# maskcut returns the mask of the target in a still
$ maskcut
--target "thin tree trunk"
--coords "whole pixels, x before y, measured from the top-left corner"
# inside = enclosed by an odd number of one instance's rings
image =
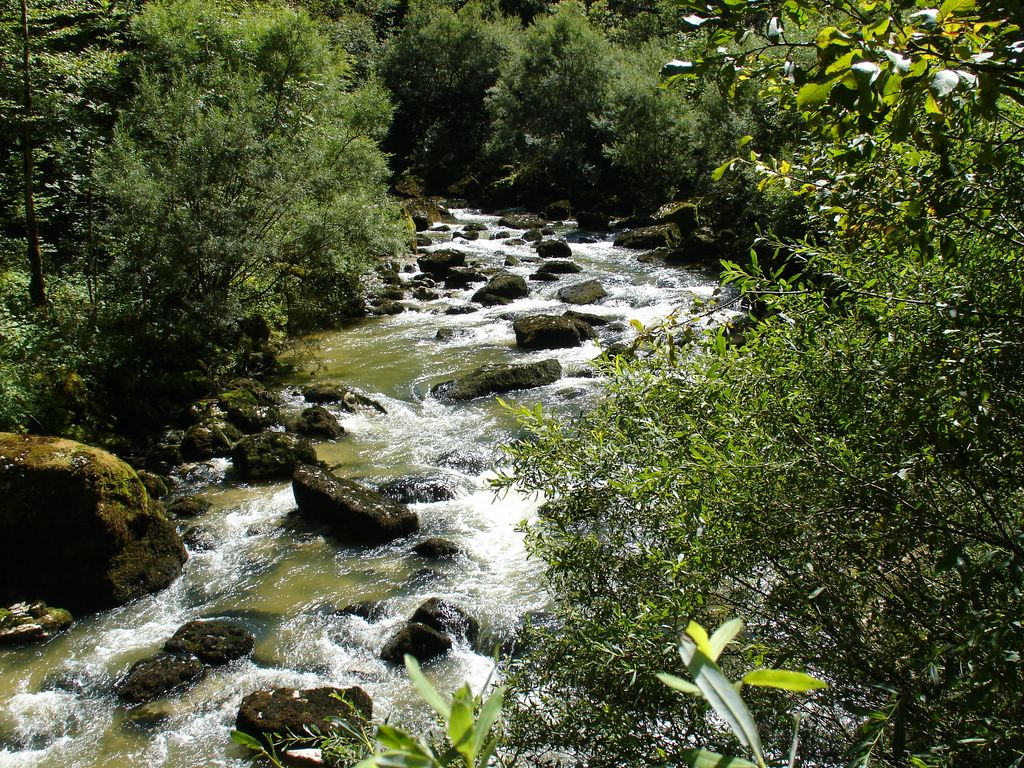
[[[34,170],[31,116],[31,87],[29,34],[27,0],[21,0],[23,51],[23,73],[24,77],[23,100],[24,112],[22,142],[24,174],[25,213],[27,254],[31,273],[29,291],[32,303],[38,307],[45,307],[46,303],[42,258],[35,209],[33,186],[33,174]]]

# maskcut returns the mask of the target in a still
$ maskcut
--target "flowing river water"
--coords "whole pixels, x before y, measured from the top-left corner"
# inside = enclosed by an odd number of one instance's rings
[[[428,715],[401,670],[377,658],[383,644],[424,599],[436,596],[459,604],[482,623],[485,648],[511,638],[525,615],[544,610],[546,599],[539,563],[527,557],[519,525],[534,514],[539,500],[512,494],[497,498],[487,485],[501,459],[500,445],[517,437],[515,419],[492,397],[451,404],[432,397],[430,387],[491,362],[523,362],[558,357],[565,375],[553,384],[504,396],[569,418],[590,408],[601,393],[589,361],[601,353],[594,341],[572,349],[526,353],[516,348],[511,318],[521,314],[560,313],[570,308],[555,297],[560,287],[587,279],[600,279],[609,295],[598,304],[572,308],[606,317],[611,323],[598,329],[601,345],[631,338],[630,319],[647,324],[714,294],[717,285],[709,274],[638,261],[636,252],[613,247],[610,236],[580,232],[569,221],[554,227],[583,271],[552,282],[530,282],[531,295],[512,304],[461,314],[445,314],[449,307],[467,305],[474,289],[444,292],[438,300],[404,300],[408,311],[308,337],[297,355],[297,372],[278,385],[289,413],[305,407],[299,390],[313,382],[352,385],[386,406],[387,415],[339,415],[348,434],[338,441],[317,443],[317,455],[340,475],[375,485],[395,478],[428,477],[454,490],[455,499],[413,505],[422,522],[417,536],[374,548],[344,546],[290,514],[295,505],[289,482],[242,482],[232,476],[228,459],[181,468],[178,492],[199,494],[214,505],[201,519],[177,521],[191,544],[185,572],[168,590],[78,621],[70,630],[43,645],[0,650],[0,768],[150,766],[181,768],[246,765],[245,753],[228,739],[242,697],[253,691],[278,687],[361,686],[374,698],[375,719],[423,726]],[[113,695],[113,684],[133,662],[154,654],[185,621],[209,617],[232,618],[244,624],[257,637],[254,656],[212,670],[198,685],[140,712]],[[533,244],[510,245],[508,239],[494,239],[497,217],[458,209],[452,233],[432,232],[437,247],[456,247],[482,267],[501,267],[509,255],[523,261],[507,270],[527,277],[537,267]],[[465,680],[479,688],[492,671],[493,658],[457,641],[451,653],[426,668],[442,690],[452,690]],[[439,564],[411,553],[412,543],[430,535],[456,541],[468,555]],[[385,616],[376,622],[336,613],[337,609],[361,601],[383,601]],[[457,232],[469,223],[488,227],[476,241],[462,241]]]

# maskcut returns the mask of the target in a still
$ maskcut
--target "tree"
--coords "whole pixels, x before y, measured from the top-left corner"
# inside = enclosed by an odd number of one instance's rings
[[[477,3],[467,4],[457,11],[431,2],[413,6],[399,35],[395,37],[381,65],[381,75],[397,105],[387,145],[397,156],[400,163],[423,175],[430,186],[441,189],[477,171],[481,146],[490,128],[484,98],[498,79],[500,63],[513,54],[516,30],[506,20],[490,18]]]
[[[601,34],[593,29],[580,9],[571,3],[562,3],[554,15],[536,19],[527,31],[521,51],[505,61],[499,80],[487,99],[494,130],[487,147],[495,162],[506,167],[507,177],[524,193],[554,196],[572,196],[595,189],[607,165],[601,150],[606,137],[594,122],[606,104],[607,91],[617,65],[613,50]]]
[[[33,187],[34,164],[33,157],[32,114],[29,20],[26,0],[21,0],[21,18],[23,53],[23,97],[22,142],[25,218],[27,253],[31,276],[29,292],[32,302],[38,307],[44,307],[46,303],[44,278],[38,228],[35,211],[35,199]]]

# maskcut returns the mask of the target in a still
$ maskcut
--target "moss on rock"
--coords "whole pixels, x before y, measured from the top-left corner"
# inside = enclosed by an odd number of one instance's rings
[[[108,452],[66,439],[0,433],[0,541],[4,542],[5,556],[0,558],[0,583],[11,598],[39,597],[79,613],[115,606],[165,587],[179,575],[187,554],[173,526],[149,497],[133,468]]]

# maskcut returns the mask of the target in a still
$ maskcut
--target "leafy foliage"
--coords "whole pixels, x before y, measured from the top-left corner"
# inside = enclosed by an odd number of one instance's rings
[[[559,749],[590,765],[662,758],[693,738],[662,724],[686,714],[652,690],[649,679],[671,643],[675,615],[710,617],[721,611],[749,616],[754,643],[744,652],[751,660],[810,666],[831,685],[804,715],[809,727],[803,751],[813,759],[867,765],[1018,765],[1024,744],[1019,723],[1021,672],[1022,542],[1020,393],[1023,289],[1019,268],[1023,175],[1019,151],[1021,116],[1014,17],[1007,6],[959,2],[912,12],[886,3],[829,6],[789,1],[775,17],[768,5],[726,2],[694,18],[710,46],[706,56],[676,70],[721,78],[723,88],[759,81],[764,97],[801,114],[814,140],[783,158],[749,146],[722,167],[754,171],[762,186],[793,194],[806,208],[807,232],[797,240],[769,234],[748,263],[728,266],[727,274],[755,314],[740,336],[695,332],[682,317],[646,334],[636,359],[608,361],[608,401],[577,425],[559,427],[535,412],[521,414],[533,439],[511,448],[518,481],[550,498],[530,536],[559,598],[559,625],[538,635],[538,652],[524,664],[521,680],[544,691],[543,706],[524,712],[517,735],[532,750]],[[770,733],[783,734],[785,723],[758,717]],[[594,714],[579,727],[579,708]]]

